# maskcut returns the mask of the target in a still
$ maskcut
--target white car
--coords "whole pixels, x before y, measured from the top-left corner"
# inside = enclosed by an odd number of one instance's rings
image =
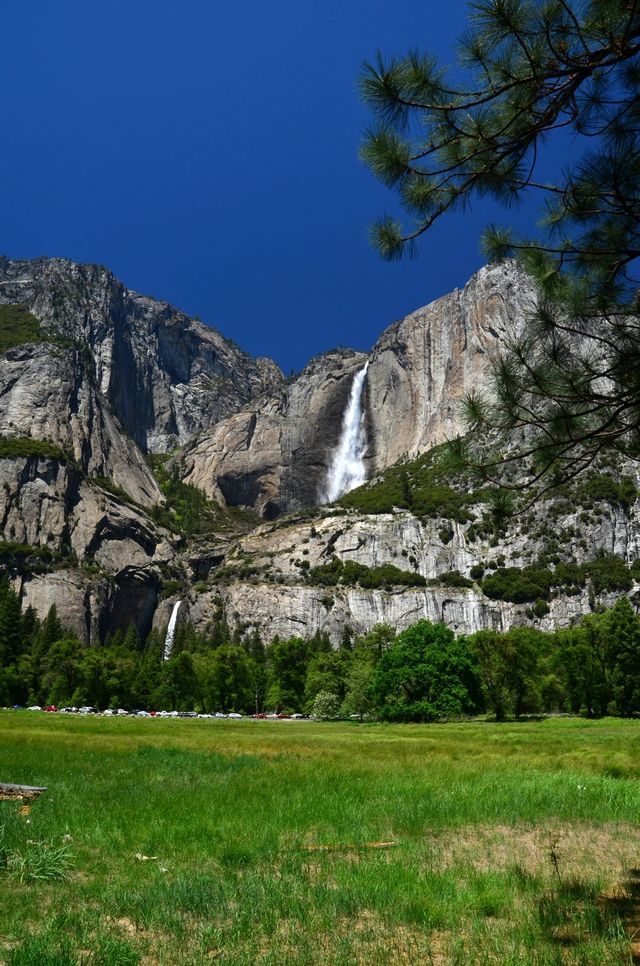
[[[41,711],[42,709],[40,706],[34,705],[28,708],[29,711]]]
[[[113,716],[115,713],[113,709],[107,709],[102,713],[103,715],[104,716]]]
[[[227,718],[227,715],[221,712],[216,712],[214,716],[216,718]]]
[[[226,716],[230,719],[242,719],[243,715],[239,713],[231,712]]]

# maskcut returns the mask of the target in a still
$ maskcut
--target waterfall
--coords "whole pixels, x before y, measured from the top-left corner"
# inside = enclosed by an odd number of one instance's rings
[[[177,600],[173,607],[166,634],[163,655],[163,660],[169,660],[171,656],[172,652],[175,630],[177,622],[178,612],[182,603],[182,600]]]
[[[364,456],[366,449],[366,439],[362,401],[364,386],[369,362],[354,377],[347,406],[343,416],[340,438],[328,471],[325,493],[325,502],[332,502],[348,491],[362,484],[366,478],[364,463]]]

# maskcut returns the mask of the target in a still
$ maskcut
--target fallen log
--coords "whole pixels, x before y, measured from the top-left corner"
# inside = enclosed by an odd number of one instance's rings
[[[16,800],[25,799],[32,800],[36,798],[43,792],[47,790],[47,786],[42,787],[14,784],[0,783],[0,800]]]

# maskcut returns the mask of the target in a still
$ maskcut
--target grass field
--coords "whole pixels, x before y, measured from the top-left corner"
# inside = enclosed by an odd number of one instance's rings
[[[640,962],[640,947],[631,936],[640,926],[638,886],[627,871],[640,865],[640,722],[560,720],[498,726],[484,723],[419,726],[79,718],[27,713],[0,713],[0,781],[49,786],[26,815],[15,802],[0,801],[0,860],[0,963],[11,964],[248,964],[503,964],[612,964]]]

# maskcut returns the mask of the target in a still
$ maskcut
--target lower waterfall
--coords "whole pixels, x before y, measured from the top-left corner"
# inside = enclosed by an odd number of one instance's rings
[[[163,657],[165,661],[170,659],[172,651],[178,615],[182,600],[178,600],[174,604],[167,629],[164,646]]]

